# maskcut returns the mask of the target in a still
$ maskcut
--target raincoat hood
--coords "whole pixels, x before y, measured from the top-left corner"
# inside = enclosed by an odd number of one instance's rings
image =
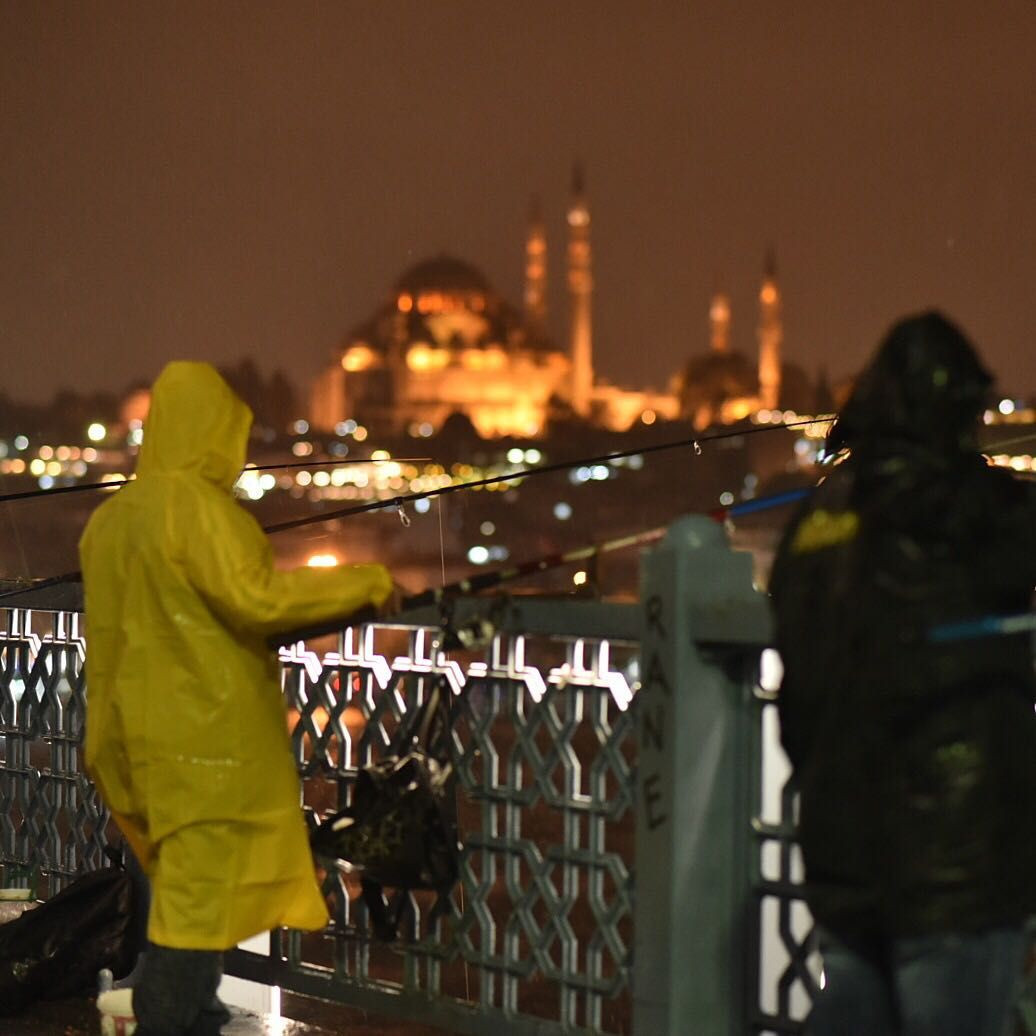
[[[137,471],[138,478],[156,474],[189,473],[228,489],[232,487],[245,464],[248,438],[253,416],[247,405],[237,397],[214,367],[204,362],[174,361],[166,366],[154,384]]]
[[[863,373],[830,435],[828,445],[831,453],[847,446],[854,449],[881,440],[904,440],[945,454],[972,449],[976,423],[992,381],[971,343],[954,324],[935,311],[904,319],[892,327]]]

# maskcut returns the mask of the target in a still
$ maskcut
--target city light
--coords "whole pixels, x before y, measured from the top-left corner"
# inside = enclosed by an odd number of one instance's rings
[[[587,572],[584,570],[579,570],[573,574],[573,584],[579,586],[584,585],[587,581]]]
[[[1016,407],[1014,401],[1005,398],[1001,400],[998,407],[999,411],[1002,415],[1007,416],[1014,413]]]
[[[490,551],[484,545],[476,545],[469,549],[467,556],[470,563],[477,565],[483,565],[490,559]]]
[[[92,442],[99,442],[103,441],[107,434],[107,430],[105,426],[99,422],[92,422],[87,429],[87,437]]]
[[[562,521],[568,520],[572,514],[572,507],[566,502],[560,501],[553,507],[553,512],[556,519]]]
[[[322,568],[327,568],[339,566],[340,562],[337,556],[332,553],[314,553],[307,558],[306,563],[307,567]]]

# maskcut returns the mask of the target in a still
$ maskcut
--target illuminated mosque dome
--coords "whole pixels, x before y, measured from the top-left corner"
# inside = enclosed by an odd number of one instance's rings
[[[480,269],[465,260],[444,253],[422,260],[404,271],[369,318],[355,327],[334,350],[332,362],[314,381],[309,412],[314,429],[333,429],[352,420],[388,433],[434,434],[453,413],[467,418],[482,437],[541,435],[551,418],[571,417],[618,430],[637,422],[677,416],[677,398],[671,393],[624,389],[595,379],[593,361],[593,286],[589,207],[581,167],[575,166],[566,218],[564,267],[565,303],[560,319],[566,324],[566,342],[561,348],[548,336],[548,255],[546,227],[534,200],[526,230],[521,305],[516,307],[494,289]]]
[[[452,413],[465,413],[482,435],[535,435],[546,421],[548,400],[562,391],[569,360],[518,308],[501,298],[478,267],[458,258],[444,254],[420,261],[405,271],[373,314],[346,336],[337,354],[330,401],[343,421],[349,418],[399,432],[438,429]]]
[[[397,292],[407,292],[413,295],[437,291],[484,296],[492,293],[487,280],[481,272],[471,264],[449,255],[441,254],[436,257],[424,260],[409,268],[396,283]]]

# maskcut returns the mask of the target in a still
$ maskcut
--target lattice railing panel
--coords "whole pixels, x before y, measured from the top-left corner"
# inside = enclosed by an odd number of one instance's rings
[[[81,769],[81,747],[85,716],[85,645],[81,632],[81,616],[75,613],[5,609],[0,634],[0,863],[5,884],[26,886],[35,870],[41,894],[57,891],[84,870],[103,866],[110,815]]]
[[[406,939],[389,948],[370,940],[365,907],[348,875],[328,874],[325,881],[334,923],[321,938],[292,933],[287,945],[291,965],[333,967],[336,978],[349,983],[390,983],[404,990],[465,1001],[479,1008],[544,1018],[578,1031],[629,1031],[629,966],[632,941],[633,765],[634,755],[633,694],[624,672],[635,646],[599,640],[561,640],[500,633],[479,653],[442,655],[431,629],[402,630],[371,626],[347,632],[338,651],[319,656],[302,648],[282,652],[286,693],[295,718],[292,735],[308,809],[320,814],[347,805],[358,768],[377,758],[392,742],[408,711],[420,705],[440,679],[452,689],[454,751],[458,766],[458,815],[463,841],[461,881],[446,902],[437,902],[433,893],[411,893],[402,916]]]
[[[758,943],[753,955],[758,967],[759,984],[757,1010],[751,1021],[753,1033],[801,1034],[822,980],[822,962],[816,947],[816,934],[812,917],[803,897],[804,868],[800,849],[795,838],[798,804],[790,764],[780,744],[775,689],[780,681],[780,663],[774,651],[766,651],[763,657],[763,685],[755,694],[761,727],[760,798],[758,811],[752,822],[757,844],[755,883],[759,907]]]

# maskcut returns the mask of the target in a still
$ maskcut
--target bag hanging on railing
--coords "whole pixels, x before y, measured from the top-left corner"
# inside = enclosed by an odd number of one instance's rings
[[[129,973],[137,952],[132,921],[134,902],[132,884],[124,869],[118,866],[86,873],[44,903],[0,927],[0,1015],[15,1015],[36,1000],[61,998],[94,992],[99,970],[109,967],[117,978]]]
[[[452,759],[452,731],[448,685],[441,679],[409,721],[404,723],[388,754],[358,771],[351,806],[328,818],[312,831],[310,841],[315,857],[360,873],[363,896],[376,937],[386,941],[395,940],[407,890],[425,888],[446,896],[459,875],[459,844],[456,814],[456,779]],[[400,890],[394,910],[389,910],[382,895],[384,886]]]

